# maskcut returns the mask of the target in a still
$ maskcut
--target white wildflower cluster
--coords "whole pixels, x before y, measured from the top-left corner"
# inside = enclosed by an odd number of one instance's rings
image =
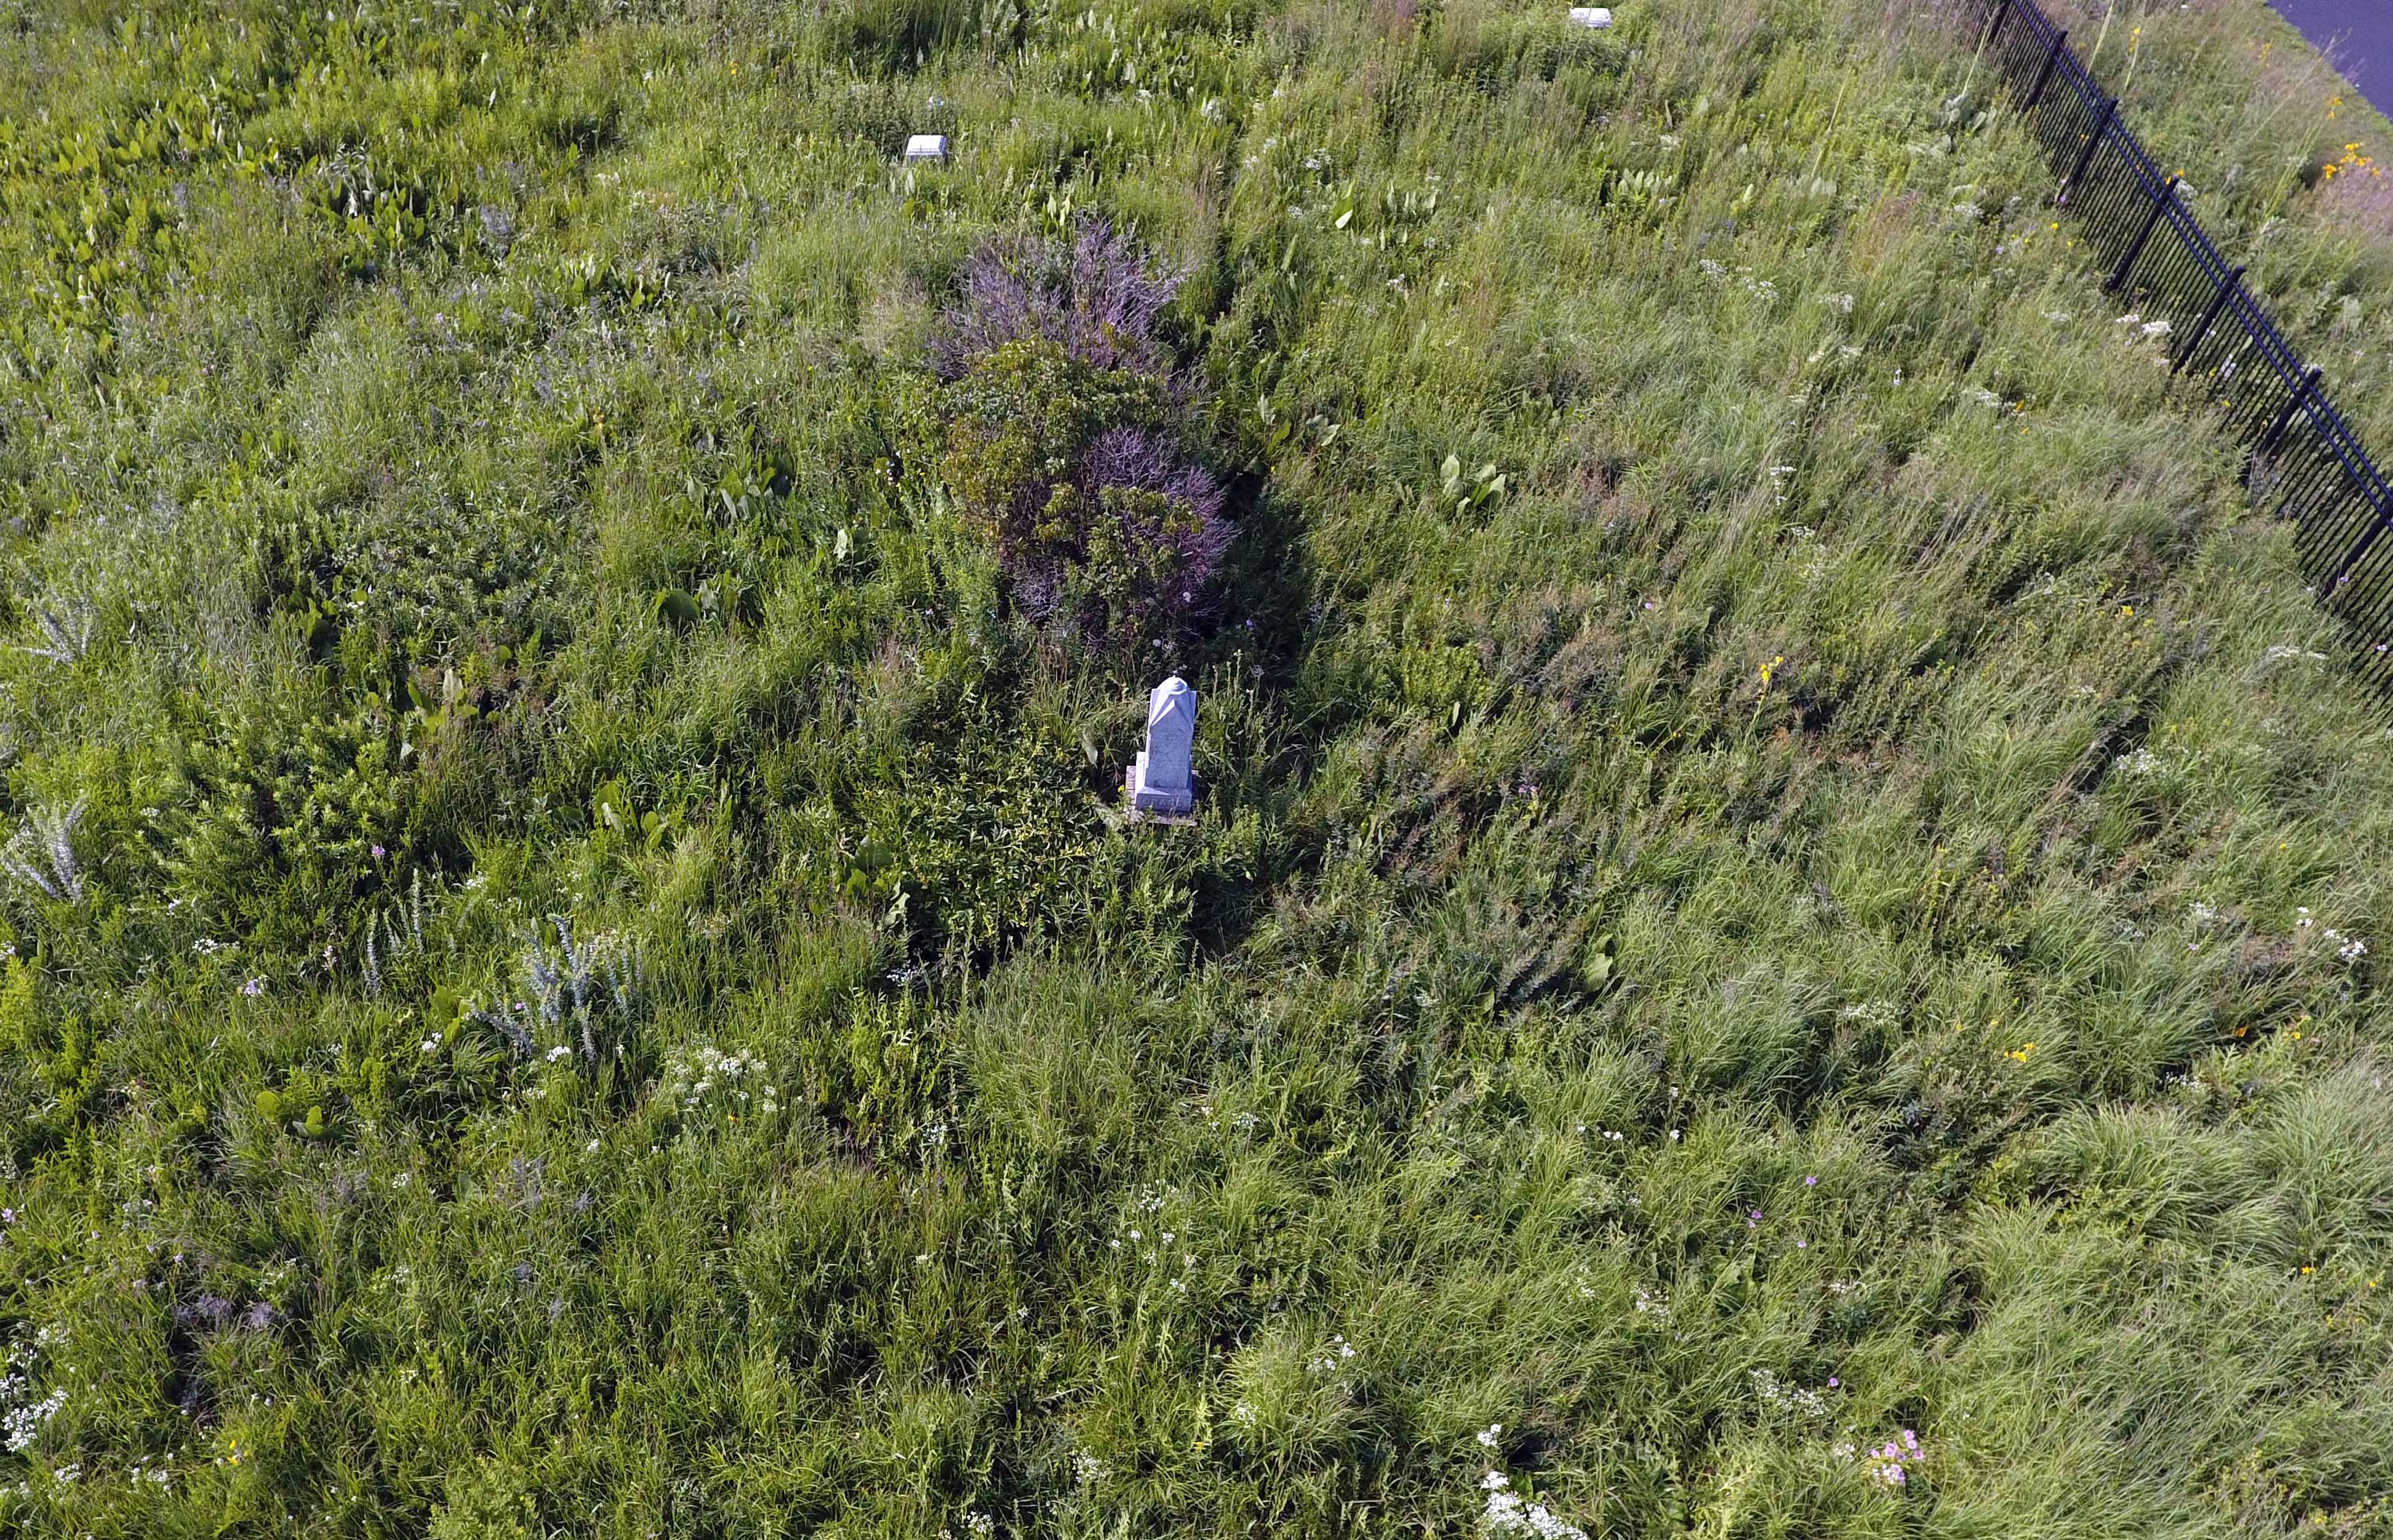
[[[22,1454],[33,1447],[43,1427],[63,1408],[67,1397],[62,1390],[39,1396],[31,1372],[39,1353],[34,1343],[18,1343],[10,1349],[5,1373],[0,1373],[0,1442],[11,1453]]]
[[[1849,315],[1852,313],[1856,303],[1856,296],[1850,293],[1837,293],[1823,296],[1823,302],[1841,314]]]
[[[2361,938],[2343,933],[2334,927],[2316,927],[2315,919],[2309,907],[2297,907],[2295,927],[2297,932],[2318,928],[2321,938],[2335,947],[2337,957],[2347,964],[2355,963],[2368,954],[2370,948]]]
[[[1829,1403],[1819,1392],[1806,1388],[1786,1386],[1768,1368],[1756,1368],[1748,1371],[1748,1379],[1757,1397],[1766,1405],[1774,1410],[1794,1412],[1807,1416],[1824,1417],[1830,1413]]]
[[[1529,1535],[1543,1540],[1589,1540],[1584,1531],[1563,1520],[1542,1504],[1531,1501],[1510,1490],[1510,1479],[1501,1471],[1488,1470],[1479,1482],[1485,1498],[1481,1522],[1483,1532],[1492,1535]]]
[[[1098,1458],[1083,1451],[1076,1453],[1072,1459],[1074,1479],[1079,1485],[1085,1487],[1093,1486],[1104,1481],[1108,1473],[1108,1468]]]
[[[1161,1220],[1170,1195],[1149,1186],[1135,1198],[1118,1225],[1118,1233],[1108,1240],[1108,1249],[1131,1254],[1160,1272],[1176,1266],[1179,1273],[1169,1280],[1168,1286],[1175,1294],[1186,1294],[1198,1261],[1183,1231]]]
[[[1259,1129],[1261,1121],[1257,1114],[1249,1111],[1236,1113],[1228,1121],[1228,1126],[1240,1134],[1251,1135]],[[1219,1131],[1223,1126],[1220,1113],[1210,1102],[1199,1105],[1197,1111],[1210,1128]]]
[[[1890,1031],[1901,1024],[1902,1011],[1893,1001],[1881,998],[1850,1003],[1840,1008],[1837,1013],[1838,1020],[1877,1031]]]
[[[2160,319],[2147,320],[2138,313],[2131,312],[2116,319],[2114,325],[2132,328],[2141,336],[2152,338],[2166,337],[2173,329],[2167,320]]]
[[[2265,665],[2297,659],[2324,661],[2327,655],[2319,651],[2285,644],[2271,645],[2264,653],[2262,661]]]
[[[753,1103],[757,1113],[769,1116],[780,1110],[778,1086],[764,1082],[769,1068],[761,1057],[737,1051],[726,1053],[710,1045],[702,1044],[675,1051],[668,1057],[660,1090],[686,1114],[716,1107],[735,1115]]]
[[[1999,408],[2003,404],[2002,398],[1998,394],[1980,386],[1972,386],[1964,390],[1963,394],[1966,398],[1978,404],[1991,408]]]
[[[1306,1368],[1315,1376],[1327,1376],[1336,1373],[1345,1362],[1354,1357],[1356,1350],[1340,1335],[1332,1335],[1318,1355],[1308,1359]]]
[[[2148,777],[2158,773],[2162,767],[2159,758],[2148,748],[2140,747],[2127,753],[2120,756],[2112,762],[2112,772],[2132,777]]]

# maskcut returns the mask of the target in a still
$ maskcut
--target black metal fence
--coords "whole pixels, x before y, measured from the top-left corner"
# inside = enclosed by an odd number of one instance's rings
[[[2017,111],[2061,174],[2059,201],[2084,221],[2086,241],[2105,268],[2104,287],[2152,320],[2167,321],[2173,370],[2199,386],[2251,444],[2246,471],[2256,502],[2293,522],[2298,559],[2324,606],[2352,630],[2361,675],[2380,696],[2393,691],[2393,487],[2320,386],[2320,371],[2307,366],[2184,203],[2175,176],[2163,174],[2052,20],[2033,0],[1967,0],[1967,12],[1981,24],[1980,46],[2015,91]]]

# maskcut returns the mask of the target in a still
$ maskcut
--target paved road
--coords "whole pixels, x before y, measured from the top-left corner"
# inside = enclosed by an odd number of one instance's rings
[[[2316,45],[2327,48],[2347,77],[2376,108],[2393,116],[2393,0],[2269,0],[2275,9]]]

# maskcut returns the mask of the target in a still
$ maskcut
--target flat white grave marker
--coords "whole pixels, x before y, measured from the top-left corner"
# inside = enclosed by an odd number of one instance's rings
[[[1573,7],[1569,12],[1569,20],[1574,25],[1592,29],[1609,28],[1613,22],[1612,11],[1607,7]]]
[[[948,154],[948,140],[946,135],[918,134],[909,137],[906,145],[903,158],[907,163],[922,162],[943,162]]]

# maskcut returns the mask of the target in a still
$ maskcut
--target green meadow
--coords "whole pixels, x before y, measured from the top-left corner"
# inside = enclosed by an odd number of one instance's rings
[[[1599,32],[1544,0],[344,0],[0,1],[0,1533],[38,1537],[1464,1536],[2237,1537],[2393,1533],[2393,1061],[2377,982],[2393,945],[2393,720],[2345,672],[2359,638],[2325,620],[2158,336],[2087,271],[2041,155],[1947,8],[1916,0],[1622,0]],[[2062,7],[2095,68],[2381,454],[2393,436],[2393,135],[2254,0]],[[1195,825],[1126,824],[1119,797],[1154,684],[1176,671],[1200,692]]]

